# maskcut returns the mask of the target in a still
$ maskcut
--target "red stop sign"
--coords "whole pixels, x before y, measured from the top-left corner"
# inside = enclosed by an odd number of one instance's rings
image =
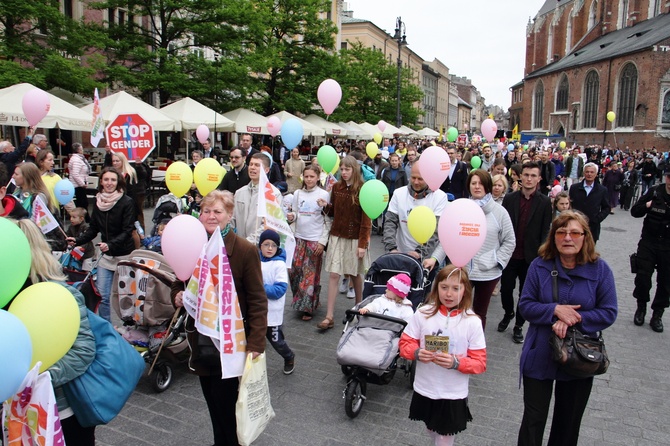
[[[129,160],[133,160],[138,156],[143,162],[155,147],[155,141],[153,128],[140,114],[120,114],[110,122],[105,131],[105,135],[108,143],[113,152],[123,152]]]

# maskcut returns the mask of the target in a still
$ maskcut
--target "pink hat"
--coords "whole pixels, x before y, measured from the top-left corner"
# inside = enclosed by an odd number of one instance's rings
[[[404,273],[400,273],[390,278],[387,283],[387,289],[391,291],[399,297],[406,298],[410,291],[411,287],[411,280],[409,276]]]

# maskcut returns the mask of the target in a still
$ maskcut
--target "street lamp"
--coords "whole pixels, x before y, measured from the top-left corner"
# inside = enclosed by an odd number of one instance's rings
[[[398,47],[397,70],[397,95],[396,102],[397,100],[396,119],[396,127],[400,128],[402,124],[401,107],[400,101],[401,99],[401,71],[402,67],[401,50],[403,45],[407,45],[406,36],[406,30],[404,22],[402,22],[401,17],[397,17],[395,32],[393,39],[397,41]]]

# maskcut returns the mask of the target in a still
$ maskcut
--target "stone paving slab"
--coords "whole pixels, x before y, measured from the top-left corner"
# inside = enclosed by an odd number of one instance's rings
[[[341,324],[323,334],[315,328],[325,310],[320,310],[311,322],[302,322],[287,303],[284,326],[287,342],[296,352],[296,370],[291,376],[282,375],[282,359],[270,347],[267,353],[269,383],[276,416],[255,444],[261,446],[305,445],[326,446],[355,445],[431,445],[422,423],[410,421],[407,416],[411,394],[409,379],[399,372],[387,386],[368,385],[367,400],[358,418],[352,420],[345,415],[343,395],[346,382],[335,359],[335,351],[341,332]],[[646,446],[670,444],[670,425],[667,421],[670,410],[670,365],[667,333],[655,334],[647,325],[638,328],[631,323],[636,304],[632,296],[634,278],[629,269],[628,255],[635,250],[643,221],[618,210],[604,221],[598,250],[614,271],[619,301],[619,316],[615,324],[604,333],[612,363],[608,373],[596,378],[581,430],[579,446],[624,445]],[[162,394],[155,394],[146,378],[142,379],[135,392],[119,416],[108,425],[97,428],[98,445],[153,445],[206,446],[212,443],[209,417],[196,377],[189,374],[184,365],[177,365],[172,386]],[[488,360],[487,373],[470,378],[470,402],[474,420],[455,442],[460,445],[479,446],[515,445],[523,408],[518,368],[521,346],[511,342],[511,330],[499,334],[495,329],[503,313],[499,299],[494,297],[488,314],[489,324],[486,333]],[[339,294],[336,313],[342,315],[353,301]],[[382,254],[381,237],[372,236],[372,259]],[[324,273],[322,300],[324,306],[328,276]]]

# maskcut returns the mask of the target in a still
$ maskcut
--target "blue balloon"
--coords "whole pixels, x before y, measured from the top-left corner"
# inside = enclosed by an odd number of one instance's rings
[[[54,189],[54,193],[58,202],[62,205],[64,205],[72,201],[74,197],[74,187],[72,183],[69,179],[63,179],[56,183]]]
[[[515,147],[514,144],[512,144],[510,143],[507,148],[508,148],[509,151],[513,151]]]
[[[302,140],[304,132],[302,124],[296,119],[290,118],[283,123],[281,129],[281,138],[287,149],[291,150],[299,145]]]
[[[2,363],[2,367],[0,367],[0,401],[4,401],[12,396],[17,392],[30,368],[32,356],[32,345],[29,333],[22,321],[14,315],[4,310],[0,310],[0,363]]]

